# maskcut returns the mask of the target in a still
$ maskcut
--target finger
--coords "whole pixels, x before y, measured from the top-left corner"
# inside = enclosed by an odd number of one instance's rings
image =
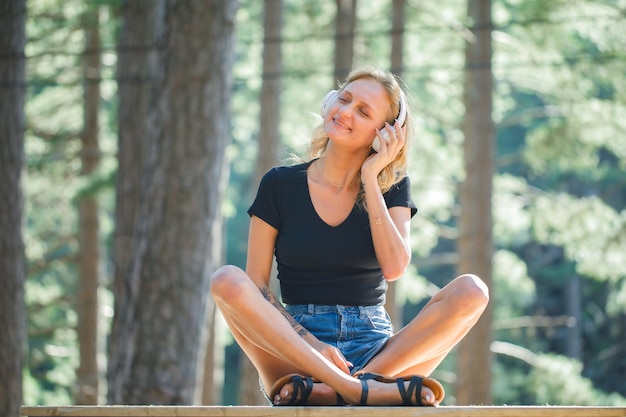
[[[394,127],[392,126],[387,122],[385,124],[385,128],[388,133],[388,137],[389,139],[385,142],[388,144],[397,136]]]
[[[350,372],[350,368],[347,362],[347,361],[339,359],[335,361],[335,363],[339,369],[343,371],[344,373],[349,374]]]
[[[406,136],[407,131],[407,127],[406,125],[400,126],[398,124],[398,120],[396,119],[393,126],[397,137],[403,140]]]
[[[376,136],[378,139],[378,147],[374,149],[379,153],[386,152],[387,148],[389,145],[394,135],[393,130],[389,130],[391,126],[387,123],[381,129],[376,131]],[[386,131],[386,138],[383,134],[383,129],[387,130]]]
[[[334,353],[334,362],[340,369],[346,373],[350,374],[350,370],[349,368],[353,365],[348,361],[347,361],[343,355],[339,350],[335,350]]]
[[[398,120],[396,119],[393,126],[394,137],[396,138],[396,142],[399,146],[397,147],[400,149],[405,146],[404,145],[406,141],[406,129],[407,129],[406,125],[404,126],[399,126],[398,124]]]

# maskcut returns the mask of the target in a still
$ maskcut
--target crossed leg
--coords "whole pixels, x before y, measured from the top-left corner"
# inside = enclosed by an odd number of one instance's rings
[[[429,376],[433,371],[472,328],[476,323],[485,309],[489,301],[488,288],[476,275],[465,274],[458,277],[443,288],[432,298],[412,321],[391,337],[384,349],[365,366],[363,372],[372,372],[399,377],[414,374]]]
[[[237,342],[258,370],[264,387],[269,387],[282,376],[291,373],[310,375],[323,382],[314,384],[314,388],[309,400],[310,404],[335,404],[337,392],[350,404],[358,404],[361,397],[361,381],[345,373],[314,349],[295,332],[289,323],[276,308],[266,301],[252,281],[241,269],[230,266],[219,269],[211,278],[211,289],[213,296]],[[363,372],[375,372],[391,376],[400,376],[412,373],[428,375],[471,328],[485,308],[488,298],[486,287],[477,277],[465,275],[456,279],[437,294],[411,323],[391,338],[384,350],[364,368]],[[368,405],[387,405],[400,404],[402,400],[395,384],[369,381]],[[293,392],[292,384],[285,384],[274,400],[275,404],[286,401]],[[425,388],[421,396],[427,395],[429,390]]]

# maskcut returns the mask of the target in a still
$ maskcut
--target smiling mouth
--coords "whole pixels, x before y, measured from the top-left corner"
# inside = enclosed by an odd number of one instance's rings
[[[338,125],[342,128],[346,130],[351,131],[352,129],[338,121],[339,120],[333,119],[334,123]]]

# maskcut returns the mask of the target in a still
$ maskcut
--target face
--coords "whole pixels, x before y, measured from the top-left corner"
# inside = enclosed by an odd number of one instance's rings
[[[386,120],[389,109],[389,103],[387,94],[383,86],[375,80],[367,79],[358,79],[345,86],[339,93],[337,99],[332,103],[324,120],[324,128],[329,138],[338,143],[349,144],[360,147],[369,147],[374,139],[377,130],[383,126]]]

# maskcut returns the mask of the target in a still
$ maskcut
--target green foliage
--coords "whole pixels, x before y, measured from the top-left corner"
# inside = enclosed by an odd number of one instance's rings
[[[503,0],[494,2],[494,119],[497,124],[497,171],[494,176],[493,218],[495,247],[492,298],[494,305],[494,339],[517,347],[518,356],[496,354],[493,386],[496,403],[521,404],[625,404],[619,395],[605,392],[612,386],[625,396],[619,341],[625,338],[626,277],[623,269],[626,253],[626,77],[624,1]],[[113,228],[114,183],[116,167],[116,125],[115,42],[120,23],[116,14],[120,0],[83,1],[38,0],[28,3],[28,83],[26,149],[27,164],[25,238],[29,272],[26,293],[28,306],[29,368],[25,373],[25,402],[32,404],[70,404],[77,360],[75,303],[77,232],[76,198],[95,194],[102,208],[103,242],[108,242]],[[412,317],[432,294],[454,276],[458,180],[463,179],[462,146],[464,43],[467,38],[464,4],[450,0],[434,2],[407,2],[403,78],[413,113],[415,139],[409,149],[413,196],[420,210],[412,222],[413,264],[399,285],[406,317]],[[283,57],[280,136],[283,147],[276,163],[286,162],[288,154],[304,155],[312,128],[319,123],[319,105],[327,90],[333,87],[334,1],[295,0],[284,3]],[[237,14],[237,37],[234,75],[230,185],[222,208],[227,217],[227,263],[245,264],[248,207],[255,192],[251,177],[256,163],[260,89],[262,84],[263,1],[242,0]],[[79,178],[79,136],[82,126],[81,16],[89,7],[101,6],[102,36],[101,171],[90,178]],[[390,2],[374,2],[366,7],[359,3],[354,63],[388,67],[390,48]],[[566,325],[539,326],[532,317],[566,316],[564,287],[575,275],[580,277],[582,358],[578,361],[564,357]],[[453,399],[454,356],[437,369]],[[104,320],[110,318],[111,298],[106,298]],[[229,355],[227,367],[237,360]]]
[[[533,230],[537,240],[541,243],[549,243],[563,247],[568,258],[575,261],[577,270],[580,274],[601,279],[620,280],[626,279],[626,274],[622,267],[626,261],[626,210],[619,214],[597,197],[575,198],[566,194],[556,194],[537,198],[532,209],[534,221]]]
[[[500,250],[495,253],[493,264],[494,264],[493,278],[494,282],[494,287],[492,295],[494,299],[504,301],[494,306],[494,317],[501,319],[515,317],[535,300],[536,295],[535,288],[535,282],[528,276],[526,264],[513,253],[505,250]],[[497,328],[497,319],[495,325]]]
[[[556,355],[546,354],[544,355],[537,355],[535,365],[532,369],[529,376],[526,389],[535,399],[534,404],[559,405],[601,405],[622,406],[626,405],[626,398],[614,393],[606,393],[594,388],[592,381],[581,376],[583,365],[577,361]]]
[[[499,244],[506,247],[517,247],[527,242],[530,238],[531,217],[528,212],[529,199],[528,196],[529,188],[523,177],[519,177],[506,174],[502,174],[494,179],[493,215],[494,219],[494,236],[496,236]]]
[[[519,350],[515,352],[508,352],[524,358],[528,362],[523,365],[525,373],[512,373],[500,362],[496,363],[494,374],[501,383],[494,385],[494,395],[503,403],[511,405],[541,405],[578,406],[625,406],[626,398],[616,393],[608,393],[595,388],[592,381],[582,376],[582,364],[578,361],[555,354],[536,354],[530,351]]]

